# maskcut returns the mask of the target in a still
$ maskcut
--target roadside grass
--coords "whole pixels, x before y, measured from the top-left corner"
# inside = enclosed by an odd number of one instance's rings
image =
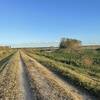
[[[9,60],[14,54],[13,52],[12,54],[11,54],[8,56],[4,58],[0,61],[0,72],[2,72],[4,68],[5,68]]]
[[[8,55],[14,52],[15,51],[17,50],[11,49],[0,49],[0,60],[1,60],[7,56]]]
[[[45,52],[35,51],[35,55],[36,54],[42,56],[44,56],[50,59],[63,63],[67,65],[71,65],[70,67],[71,69],[73,65],[73,69],[74,69],[80,72],[81,73],[85,74],[89,76],[91,76],[91,78],[93,78],[97,80],[99,80],[100,78],[100,66],[99,68],[100,64],[100,53],[98,51],[94,50],[84,50],[78,51],[62,50],[58,50],[54,52]],[[30,51],[33,52],[34,52],[34,51]]]
[[[52,76],[48,70],[44,68],[40,65],[36,64],[33,60],[33,59],[30,58],[30,57],[23,53],[21,53],[23,59],[25,64],[26,68],[30,81],[32,85],[30,86],[33,86],[32,88],[37,90],[34,91],[37,91],[37,96],[40,96],[37,98],[42,98],[40,99],[45,100],[46,97],[46,100],[53,100],[50,98],[53,98],[53,97],[49,97],[50,96],[48,92],[48,98],[47,96],[43,96],[44,94],[42,92],[44,89],[42,89],[43,87],[41,87],[41,83],[42,85],[41,81],[38,80],[40,83],[37,82],[37,78],[35,81],[35,75],[33,78],[32,74],[33,76],[32,72],[32,70],[34,74],[34,71],[32,69],[36,68],[36,69],[41,76],[40,79],[42,76],[45,81],[43,82],[45,83],[47,80],[49,85],[50,84],[52,91],[53,93],[54,91],[53,90],[57,89],[55,90],[60,91],[59,98],[60,99],[62,95],[63,100],[65,98],[66,99],[67,98],[69,100],[82,100],[82,98],[81,97],[70,90],[69,87],[65,88],[61,88],[64,87],[62,85],[64,84],[60,84],[60,81],[58,86],[58,83],[59,79],[58,81],[52,77]],[[54,98],[55,98],[56,94],[55,93]],[[44,85],[45,85],[46,84],[42,84]],[[36,87],[34,87],[35,86],[36,84]],[[45,88],[47,87],[43,86],[45,87]]]
[[[15,51],[14,50],[10,50],[6,51],[7,50],[1,50],[2,53],[0,53],[0,72],[4,69],[9,59],[14,55]]]
[[[41,63],[45,66],[49,68],[51,70],[59,74],[60,75],[69,79],[74,83],[77,85],[78,85],[89,91],[91,93],[96,96],[98,96],[98,98],[100,98],[100,94],[99,96],[100,90],[100,78],[98,74],[98,77],[95,77],[95,73],[92,78],[88,73],[84,71],[85,70],[77,67],[72,66],[74,65],[69,65],[53,59],[53,60],[47,57],[41,55],[37,55],[37,52],[35,55],[35,52],[31,51],[33,52],[25,51],[26,53],[27,54]],[[86,67],[85,69],[87,69]],[[85,72],[82,72],[83,71]]]

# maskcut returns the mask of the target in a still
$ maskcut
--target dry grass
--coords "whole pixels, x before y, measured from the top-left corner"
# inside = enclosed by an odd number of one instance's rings
[[[19,80],[18,73],[19,69],[18,65],[19,61],[19,55],[17,54],[15,55],[11,58],[9,62],[6,66],[6,67],[2,72],[1,74],[0,72],[0,80],[1,78],[0,83],[0,99],[7,100],[21,100],[20,97],[21,97],[20,92],[19,86],[19,82],[18,78]]]
[[[76,94],[77,93],[72,92],[70,88],[64,85],[64,83],[59,79],[53,75],[54,74],[49,71],[44,67],[38,63],[34,60],[23,54],[24,61],[27,67],[27,71],[31,79],[30,79],[32,83],[33,89],[35,85],[35,89],[37,90],[35,90],[37,94],[37,96],[39,99],[42,98],[42,100],[80,100],[82,99],[81,96]]]
[[[63,63],[49,59],[45,57],[37,55],[27,52],[27,54],[31,56],[33,58],[34,58],[48,68],[53,71],[59,73],[59,75],[63,76],[67,78],[71,79],[71,81],[74,81],[72,82],[84,88],[89,91],[89,92],[94,94],[95,95],[99,97],[100,95],[99,96],[100,90],[100,81],[93,78],[93,79],[89,76],[85,74],[81,73],[79,73],[79,71],[72,69],[70,69],[69,65],[67,65]],[[89,63],[90,65],[90,60],[88,61]]]

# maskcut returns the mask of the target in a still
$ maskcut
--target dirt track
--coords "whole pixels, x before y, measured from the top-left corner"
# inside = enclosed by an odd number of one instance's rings
[[[33,94],[31,89],[30,86],[27,75],[26,76],[25,68],[23,67],[25,67],[21,59],[20,58],[19,65],[20,69],[19,73],[20,77],[19,80],[20,78],[20,86],[22,91],[23,97],[24,100],[32,100],[36,100],[34,94]],[[33,99],[33,98],[34,98],[35,99]]]
[[[26,62],[27,68],[27,73],[28,71],[30,78],[31,76],[32,84],[36,87],[37,95],[36,93],[38,99],[40,95],[40,98],[42,98],[42,100],[72,100],[70,99],[75,100],[94,100],[96,99],[92,97],[85,93],[81,93],[83,92],[75,88],[66,82],[62,80],[57,76],[50,71],[35,60],[29,57],[28,56],[28,60],[29,60],[27,64]]]
[[[81,93],[83,92],[79,90],[74,87],[61,79],[56,75],[50,71],[42,65],[35,60],[31,58],[23,53],[22,52],[21,57],[18,52],[13,58],[15,59],[11,59],[7,66],[3,73],[4,81],[1,82],[2,88],[0,88],[1,89],[5,88],[9,90],[4,90],[3,89],[2,95],[0,100],[5,100],[3,95],[7,94],[8,98],[10,97],[10,99],[6,99],[9,100],[96,100],[87,94]],[[11,98],[16,90],[17,90],[16,97],[18,98],[12,99]],[[9,89],[10,86],[13,90]],[[21,99],[19,96],[19,95],[21,94]],[[9,95],[8,96],[8,92],[6,91],[9,91]],[[21,93],[19,94],[17,94],[17,93]],[[5,71],[6,70],[7,68],[7,71]],[[7,83],[9,84],[4,84]],[[14,84],[14,89],[13,87]],[[7,76],[8,74],[8,78]],[[11,85],[10,83],[11,81]],[[10,93],[11,91],[11,95]]]

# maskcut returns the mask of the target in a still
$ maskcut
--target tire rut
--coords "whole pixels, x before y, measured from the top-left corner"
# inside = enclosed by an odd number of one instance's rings
[[[20,78],[19,79],[20,81],[20,85],[23,97],[22,100],[36,100],[36,97],[34,95],[30,85],[30,82],[27,75],[24,64],[22,59],[20,58],[19,63],[20,71],[19,72]]]
[[[41,91],[44,93],[44,95],[46,91],[46,94],[47,93],[51,93],[49,92],[53,91],[54,87],[53,88],[52,82],[54,81],[61,86],[61,88],[67,89],[67,90],[71,91],[72,95],[76,96],[79,100],[99,100],[97,99],[96,98],[96,97],[89,95],[89,93],[83,90],[81,90],[77,88],[73,85],[66,81],[65,81],[55,74],[53,73],[49,70],[34,59],[28,56],[30,60],[29,64],[30,62],[31,64],[29,65],[34,67],[33,69],[32,67],[30,74],[31,74],[30,77],[31,75],[34,79],[32,80],[34,80],[34,84],[36,84],[40,86],[41,87]],[[49,100],[68,100],[66,99],[63,98],[61,99],[62,98],[58,99],[60,98],[56,99],[52,99],[53,95],[52,95]],[[36,87],[38,87],[37,85]],[[44,92],[42,91],[45,91],[45,92]],[[71,99],[67,99],[69,100]]]
[[[27,71],[30,77],[31,82],[34,87],[35,85],[36,96],[37,94],[37,100],[83,100],[81,96],[80,95],[76,95],[78,94],[74,91],[71,91],[69,87],[65,85],[65,83],[57,77],[51,72],[43,66],[36,61],[36,60],[28,58],[28,62],[27,63],[26,59],[22,56],[27,68]]]

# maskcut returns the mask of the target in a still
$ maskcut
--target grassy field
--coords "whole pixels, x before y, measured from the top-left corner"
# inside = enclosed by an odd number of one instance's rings
[[[99,48],[98,50],[89,49],[79,50],[71,50],[59,49],[55,51],[48,52],[44,50],[45,51],[41,50],[37,50],[27,49],[23,51],[25,52],[30,56],[34,58],[51,70],[64,77],[69,79],[74,83],[79,86],[82,87],[87,90],[94,95],[98,96],[100,99],[100,94],[99,96],[100,90],[100,52]]]
[[[67,100],[63,98],[67,98],[69,100],[86,100],[83,94],[81,94],[81,89],[86,91],[86,93],[88,92],[91,97],[95,98],[96,96],[96,99],[89,99],[92,100],[99,100],[100,98],[100,94],[99,96],[100,90],[100,49],[83,49],[79,50],[65,49],[56,49],[52,50],[42,49],[0,49],[0,98],[4,98],[4,99],[13,97],[16,100],[20,100],[22,99],[18,99],[19,95],[23,93],[21,90],[23,86],[24,81],[25,82],[30,85],[29,86],[22,89],[25,91],[30,90],[30,95],[32,91],[33,95],[35,93],[34,97],[37,98],[44,100]],[[80,89],[78,94],[77,89],[77,88],[68,87],[71,85],[68,85],[72,83],[73,87],[79,87]],[[65,80],[72,82],[67,85],[65,81]],[[25,76],[24,78],[22,74],[24,71]],[[24,69],[26,70],[22,69],[21,68],[26,68]],[[26,98],[24,94],[23,96]],[[52,99],[55,98],[57,99]]]
[[[17,50],[11,49],[10,49],[6,48],[8,49],[4,48],[6,49],[2,48],[4,49],[0,48],[0,72],[3,70],[7,63],[7,62],[12,56],[15,52]]]

